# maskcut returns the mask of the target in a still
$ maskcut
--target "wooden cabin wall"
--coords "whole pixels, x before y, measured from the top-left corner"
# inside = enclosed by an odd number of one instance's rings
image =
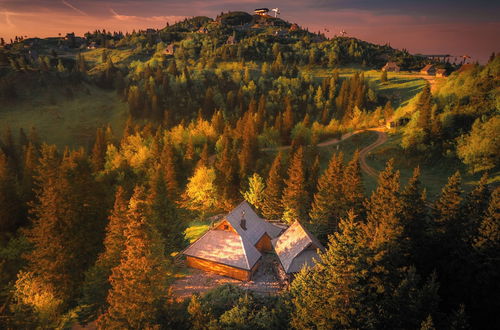
[[[190,267],[206,271],[209,271],[221,275],[226,276],[243,281],[249,281],[253,273],[258,267],[259,262],[255,265],[251,271],[241,269],[206,260],[190,256],[186,256],[186,264]]]

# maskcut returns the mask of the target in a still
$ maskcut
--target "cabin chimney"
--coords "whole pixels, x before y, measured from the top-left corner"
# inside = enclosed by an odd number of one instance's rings
[[[246,223],[246,219],[244,218],[245,214],[245,212],[243,209],[242,213],[242,217],[240,221],[240,225],[243,230],[247,230]]]

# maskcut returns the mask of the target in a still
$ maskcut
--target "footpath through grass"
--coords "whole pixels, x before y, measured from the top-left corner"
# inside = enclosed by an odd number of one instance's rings
[[[470,191],[479,180],[482,174],[477,174],[473,175],[467,172],[466,166],[459,160],[455,158],[440,157],[435,160],[426,160],[415,157],[404,152],[400,145],[401,139],[401,134],[394,134],[389,136],[388,141],[383,145],[377,148],[366,157],[367,163],[377,171],[382,171],[385,167],[387,161],[393,157],[394,163],[396,169],[400,170],[402,186],[406,185],[407,181],[413,175],[413,170],[416,166],[420,166],[421,172],[421,181],[427,192],[427,198],[434,201],[440,194],[443,187],[447,182],[450,176],[459,170],[462,176],[463,190]],[[491,173],[489,183],[498,183],[500,179],[499,173]],[[374,184],[372,187],[369,181],[365,181],[370,191],[375,188],[375,180],[372,180]]]

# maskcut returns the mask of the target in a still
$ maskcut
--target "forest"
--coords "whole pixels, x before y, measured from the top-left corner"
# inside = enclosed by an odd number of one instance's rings
[[[391,59],[405,70],[418,70],[430,60],[386,45],[376,45],[346,36],[329,38],[280,19],[234,12],[221,14],[215,19],[197,16],[158,30],[129,32],[91,31],[82,38],[15,39],[0,48],[0,217],[0,327],[5,328],[63,328],[89,324],[102,328],[226,329],[489,329],[500,323],[498,294],[500,290],[500,189],[498,185],[500,149],[500,55],[493,54],[487,64],[457,65],[439,61],[433,64],[454,73],[433,88],[425,82],[403,101],[381,88],[400,79],[395,75],[372,74]],[[194,220],[204,222],[213,215],[227,212],[246,199],[262,217],[288,224],[299,219],[326,247],[313,267],[304,267],[281,294],[264,296],[228,284],[183,300],[176,300],[169,288],[181,271],[177,254],[190,244],[184,234]],[[108,102],[125,109],[114,124],[104,114],[84,136],[48,143],[61,121],[40,129],[35,125],[11,128],[5,116],[21,110],[27,103],[49,108],[96,97],[109,94]],[[370,190],[367,177],[361,169],[359,151],[323,153],[317,144],[366,128],[383,127],[404,117],[406,124],[389,129],[389,135],[399,139],[395,145],[398,157],[413,159],[410,179],[402,179],[397,157],[386,162]],[[441,161],[456,164],[437,196],[429,196],[420,171]]]

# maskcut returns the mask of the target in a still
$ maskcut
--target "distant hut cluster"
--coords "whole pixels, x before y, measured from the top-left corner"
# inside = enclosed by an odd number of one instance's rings
[[[233,35],[229,36],[229,37],[226,42],[227,45],[235,45],[237,44],[236,37]]]
[[[285,273],[287,277],[291,277],[305,265],[314,265],[314,259],[318,259],[318,250],[324,249],[316,238],[303,227],[298,221],[287,228],[273,224],[259,217],[245,200],[229,213],[216,225],[181,253],[186,257],[186,263],[190,267],[212,272],[240,280],[245,281],[251,280],[252,276],[259,267],[264,253],[275,251],[281,265],[279,271]]]
[[[173,56],[175,52],[175,48],[174,44],[168,44],[163,53],[164,55],[169,56]]]
[[[420,70],[420,73],[426,75],[434,75],[436,74],[436,70],[435,66],[431,64],[427,64],[425,67]]]
[[[256,15],[263,16],[268,16],[269,10],[270,12],[269,8],[258,8],[254,10],[254,12]]]
[[[399,66],[394,62],[387,62],[383,68],[382,66],[382,71],[389,72],[400,72],[400,66]]]
[[[446,69],[437,69],[436,72],[436,77],[441,78],[446,77],[447,75]]]

